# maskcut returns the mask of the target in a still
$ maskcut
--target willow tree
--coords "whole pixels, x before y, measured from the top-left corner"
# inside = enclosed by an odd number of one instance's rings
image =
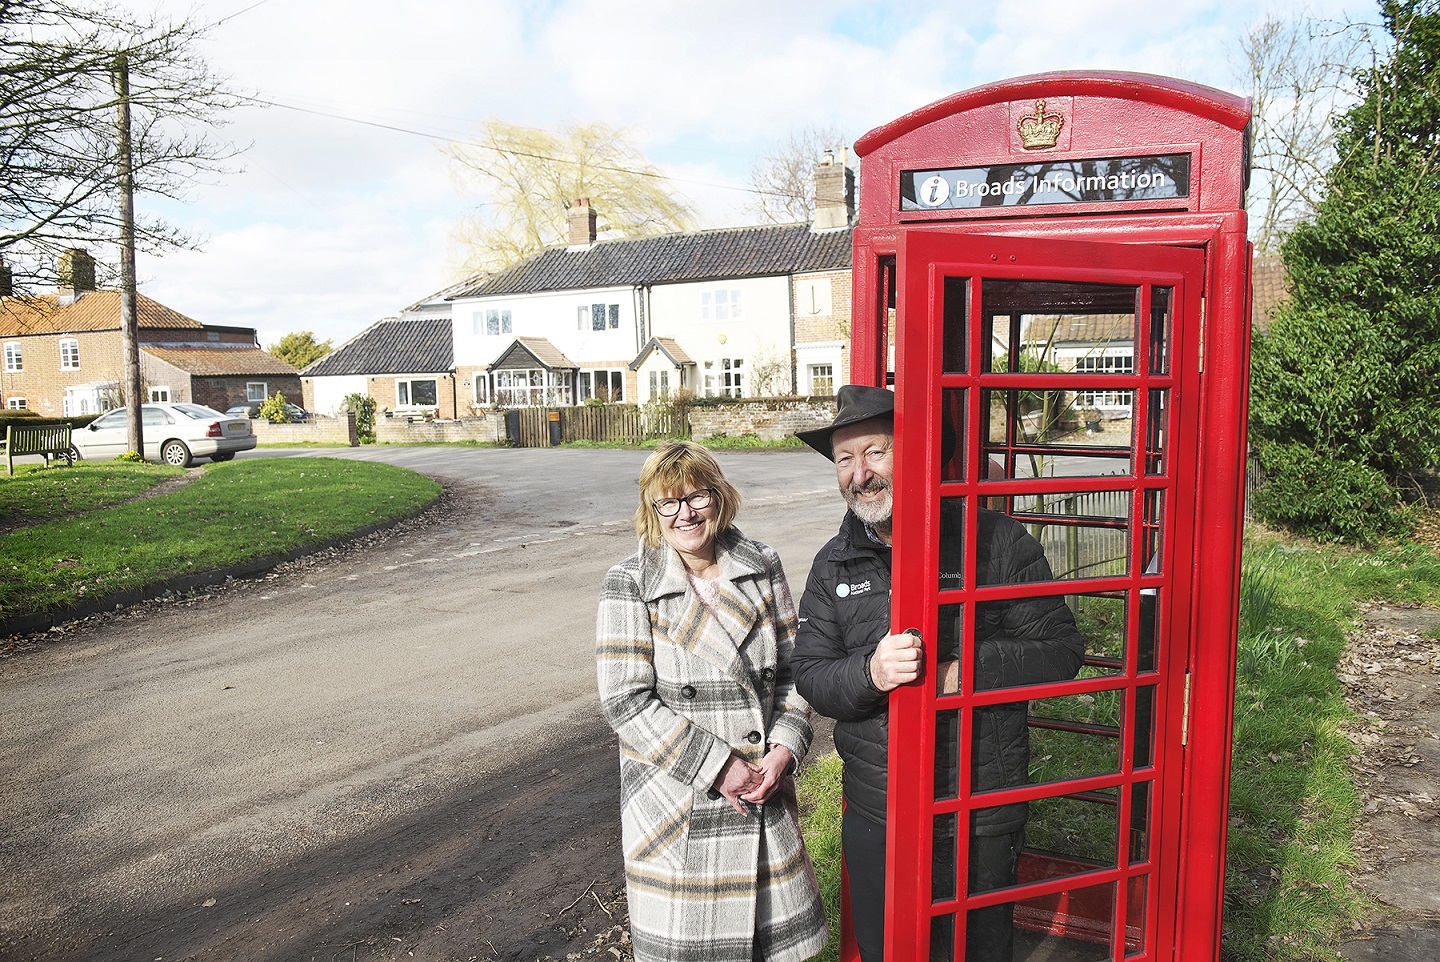
[[[476,209],[457,229],[464,269],[470,273],[504,268],[546,247],[567,242],[566,212],[575,200],[587,197],[598,213],[600,231],[615,237],[632,237],[693,229],[695,216],[689,206],[677,196],[669,179],[643,156],[626,131],[600,123],[570,125],[559,130],[536,129],[492,119],[481,127],[467,143],[446,146],[459,187],[478,193]]]

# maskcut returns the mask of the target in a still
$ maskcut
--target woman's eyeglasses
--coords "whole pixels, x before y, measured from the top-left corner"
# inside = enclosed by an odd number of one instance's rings
[[[694,511],[702,510],[709,506],[715,496],[713,490],[708,488],[702,488],[682,498],[664,498],[653,501],[652,504],[659,517],[672,517],[679,513],[681,503],[686,504]]]

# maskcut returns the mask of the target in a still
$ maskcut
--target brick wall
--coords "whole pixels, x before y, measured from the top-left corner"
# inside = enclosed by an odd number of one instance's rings
[[[268,375],[196,377],[191,381],[191,393],[193,402],[214,408],[222,412],[233,406],[247,403],[247,385],[251,383],[265,383],[268,398],[280,393],[288,403],[302,404],[303,390],[299,375]]]
[[[506,440],[505,420],[503,413],[488,412],[482,415],[451,420],[417,421],[412,423],[402,418],[389,418],[377,415],[375,425],[376,440],[380,443],[443,443],[469,441],[494,443]]]
[[[251,427],[260,445],[282,443],[316,443],[329,446],[359,446],[358,436],[353,413],[342,417],[315,417],[305,423],[289,424],[273,424],[261,419],[252,419]]]
[[[109,331],[57,334],[0,336],[0,342],[21,344],[23,370],[19,372],[3,371],[3,357],[0,357],[0,390],[7,402],[10,397],[25,397],[28,409],[56,418],[63,414],[63,401],[67,387],[97,382],[120,381],[122,376],[121,360],[123,356],[120,331]],[[79,347],[79,369],[61,371],[59,343],[66,338],[76,339]]]
[[[736,437],[749,434],[768,441],[780,440],[798,431],[827,426],[834,420],[836,403],[830,398],[786,398],[782,399],[751,399],[732,404],[691,408],[689,415],[691,437],[697,440],[718,436]]]

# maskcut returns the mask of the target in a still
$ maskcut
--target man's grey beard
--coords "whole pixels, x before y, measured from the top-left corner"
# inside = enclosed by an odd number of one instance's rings
[[[841,486],[841,493],[847,504],[859,519],[872,527],[881,526],[890,522],[893,509],[893,488],[889,481],[877,477],[873,477],[862,485]],[[858,498],[860,494],[872,493],[883,489],[885,496],[879,501],[860,502]]]

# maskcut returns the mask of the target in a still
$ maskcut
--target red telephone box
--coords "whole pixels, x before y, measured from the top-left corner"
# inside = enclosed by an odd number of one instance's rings
[[[918,629],[925,642],[926,676],[891,695],[886,960],[963,959],[976,913],[1001,905],[1017,959],[1097,960],[1218,958],[1231,734],[1248,366],[1250,256],[1243,205],[1248,169],[1248,100],[1175,79],[1124,73],[1055,73],[1019,78],[960,93],[874,130],[857,142],[862,186],[854,245],[853,382],[893,386],[897,397],[892,629]],[[1085,643],[1080,668],[1059,672],[1005,652],[1004,621],[1017,604],[1060,601]],[[1046,565],[1008,583],[997,580],[977,532],[996,523],[990,509],[1009,515],[1042,547]],[[1027,775],[998,784],[987,770],[993,716],[1021,712]],[[1024,813],[1018,869],[987,876],[984,824],[999,810]],[[958,689],[943,683],[949,659],[959,661]],[[841,957],[857,958],[847,931]]]

